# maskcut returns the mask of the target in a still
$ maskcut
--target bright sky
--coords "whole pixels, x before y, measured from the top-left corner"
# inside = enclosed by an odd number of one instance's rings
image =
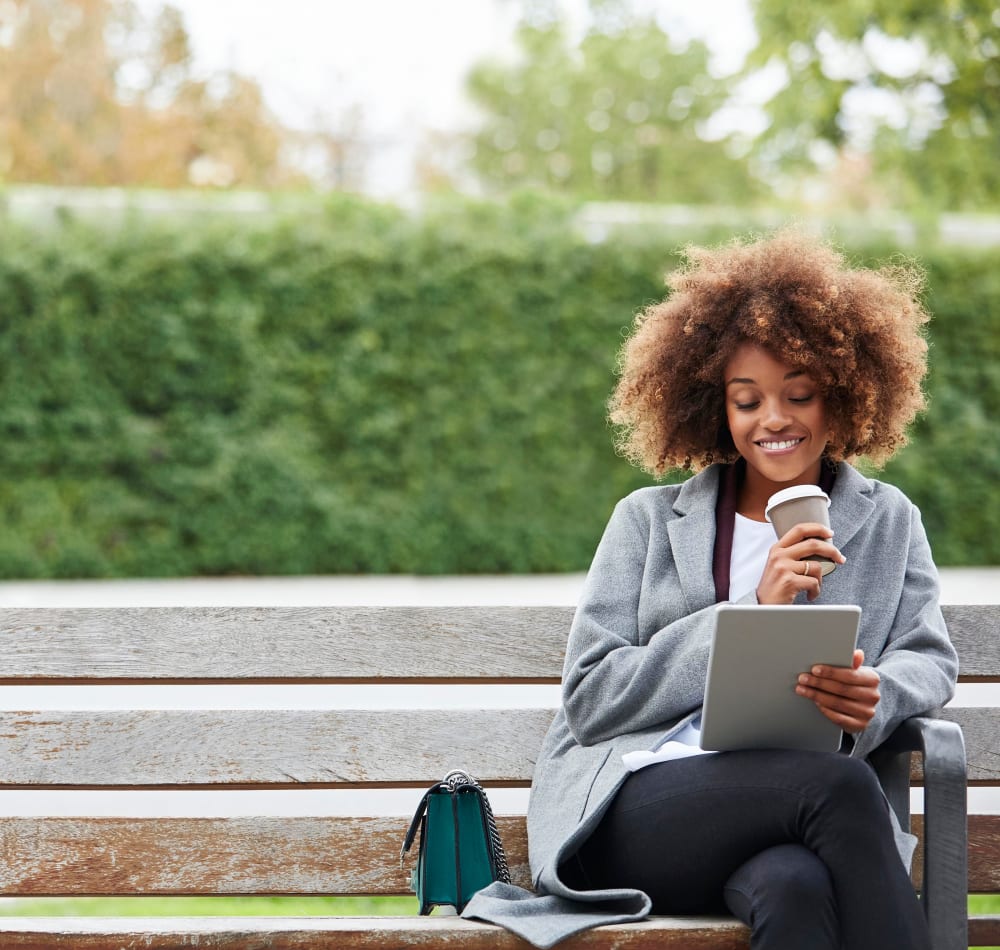
[[[385,197],[404,193],[411,183],[413,155],[426,130],[459,128],[472,122],[471,106],[463,98],[463,80],[471,65],[486,57],[510,54],[512,33],[523,7],[517,0],[256,0],[170,0],[183,12],[198,66],[208,70],[231,68],[258,79],[272,108],[287,124],[316,126],[318,117],[333,129],[339,128],[347,108],[360,105],[363,131],[374,147],[368,189]],[[713,47],[719,68],[737,66],[755,38],[746,0],[638,0],[655,11],[674,36],[701,36]],[[587,0],[561,0],[568,15],[579,22]],[[143,9],[159,9],[162,0],[139,0]]]

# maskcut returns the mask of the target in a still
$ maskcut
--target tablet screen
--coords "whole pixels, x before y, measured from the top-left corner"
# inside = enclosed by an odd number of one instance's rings
[[[856,643],[861,608],[853,605],[720,605],[716,611],[716,625],[711,648],[702,717],[701,748],[716,751],[758,748],[780,748],[837,751],[843,732],[817,709],[812,701],[795,693],[798,676],[818,664],[850,667]]]

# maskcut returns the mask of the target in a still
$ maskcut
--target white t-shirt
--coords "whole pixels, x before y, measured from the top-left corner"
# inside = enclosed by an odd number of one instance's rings
[[[773,526],[767,522],[759,522],[745,517],[737,513],[735,517],[734,531],[730,570],[729,600],[734,603],[750,592],[756,589],[760,581],[770,548],[776,543],[777,539]]]
[[[762,575],[769,549],[777,539],[771,523],[754,521],[736,513],[730,567],[729,601],[736,601],[756,589]],[[699,754],[709,754],[700,748],[700,734],[701,718],[700,713],[676,735],[654,751],[640,751],[623,754],[623,762],[632,772],[651,764]]]

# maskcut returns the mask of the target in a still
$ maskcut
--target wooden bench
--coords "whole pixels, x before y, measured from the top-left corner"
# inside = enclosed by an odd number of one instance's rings
[[[154,609],[0,610],[1,684],[7,697],[22,687],[99,685],[111,706],[130,686],[143,685],[141,707],[87,711],[71,698],[62,711],[9,702],[0,716],[0,788],[8,790],[170,790],[172,796],[243,789],[412,790],[398,815],[336,817],[320,808],[314,817],[208,817],[118,817],[0,816],[0,895],[387,895],[408,893],[408,871],[400,871],[398,852],[410,810],[425,787],[454,767],[466,768],[490,789],[526,787],[553,708],[463,709],[175,709],[165,698],[170,684],[378,684],[383,689],[421,683],[434,698],[450,683],[481,686],[485,706],[489,684],[557,684],[572,610],[564,608],[428,608]],[[5,918],[0,921],[0,947],[37,949],[200,948],[224,950],[397,947],[525,948],[525,944],[503,930],[453,918]],[[927,871],[918,856],[915,883],[923,882],[937,950],[966,947],[964,815],[965,779],[947,788],[956,746],[946,724],[925,734],[928,748],[946,763],[928,769],[928,807],[941,813],[913,826],[931,838]],[[639,924],[598,929],[566,941],[564,948],[747,948],[747,930],[732,919],[654,918]],[[964,681],[1000,683],[1000,606],[947,608],[949,628],[961,655]],[[969,786],[1000,785],[1000,733],[997,708],[949,708],[943,718],[964,728]],[[972,892],[1000,892],[1000,816],[976,814],[969,818],[968,883]],[[529,884],[523,816],[499,816],[515,883]],[[967,935],[973,945],[1000,944],[1000,916],[971,919]],[[889,773],[910,772],[909,752],[890,752],[882,764]],[[909,796],[891,792],[895,805],[906,812]],[[913,780],[923,783],[918,757],[914,757]]]

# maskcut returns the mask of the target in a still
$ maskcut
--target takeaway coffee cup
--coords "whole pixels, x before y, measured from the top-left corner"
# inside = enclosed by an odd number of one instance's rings
[[[829,527],[829,512],[830,500],[826,493],[816,485],[798,485],[779,491],[769,498],[765,511],[765,517],[773,526],[777,536],[781,538],[795,525],[804,522],[819,523]],[[828,558],[817,555],[810,555],[805,559],[820,563],[823,577],[835,569],[836,563]]]

